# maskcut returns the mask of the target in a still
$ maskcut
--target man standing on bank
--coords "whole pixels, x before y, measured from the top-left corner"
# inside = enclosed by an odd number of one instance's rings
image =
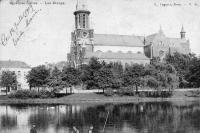
[[[79,131],[74,125],[73,127],[73,132],[75,133],[79,133]]]
[[[34,126],[33,124],[30,130],[30,133],[37,133],[36,128],[35,124]]]
[[[88,133],[93,133],[93,126],[90,126],[90,130],[89,128]]]

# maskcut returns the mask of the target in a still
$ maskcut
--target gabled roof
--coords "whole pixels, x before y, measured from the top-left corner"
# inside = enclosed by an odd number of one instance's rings
[[[149,44],[154,42],[154,40],[161,39],[163,40],[165,38],[166,40],[166,38],[165,34],[161,31],[159,33],[155,33],[150,35],[145,38],[146,44],[149,45]]]
[[[30,66],[28,66],[25,62],[19,61],[13,61],[9,60],[7,61],[0,61],[0,68],[30,68]]]
[[[157,35],[157,33],[153,34],[152,34],[146,37],[146,41],[151,42],[153,42],[154,39]]]
[[[144,54],[140,53],[135,53],[127,52],[129,53],[115,52],[110,52],[112,51],[104,52],[98,51],[96,52],[86,53],[85,58],[87,58],[96,57],[100,59],[118,59],[133,60],[149,60],[149,58],[147,58]]]
[[[108,34],[94,34],[94,45],[107,46],[121,46],[136,47],[142,47],[144,46],[140,36],[128,35],[124,35]]]

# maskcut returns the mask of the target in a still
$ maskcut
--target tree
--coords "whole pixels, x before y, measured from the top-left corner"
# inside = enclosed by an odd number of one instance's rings
[[[157,89],[159,86],[159,81],[155,78],[151,76],[147,76],[145,77],[146,83],[146,85],[151,88]]]
[[[98,82],[95,77],[95,76],[105,63],[102,62],[101,64],[98,60],[99,59],[92,57],[94,58],[91,58],[88,64],[89,65],[82,65],[81,67],[81,71],[80,78],[82,82],[83,83],[85,84],[87,89],[93,89],[98,88],[98,86],[97,82]]]
[[[26,77],[27,79],[27,81],[29,84],[31,90],[31,87],[36,87],[38,88],[38,92],[40,87],[45,87],[47,84],[49,80],[50,76],[50,70],[45,67],[44,65],[39,65],[41,66],[34,67],[31,69]]]
[[[108,64],[108,67],[109,65],[112,72],[114,80],[113,83],[113,88],[118,89],[121,87],[122,87],[123,81],[123,72],[124,72],[122,64],[119,62],[113,62],[115,63],[112,62]]]
[[[80,82],[80,76],[79,78],[80,73],[77,69],[70,67],[64,67],[62,71],[61,76],[62,84],[66,87],[75,86],[73,85],[78,85]]]
[[[186,80],[186,76],[189,72],[189,67],[191,64],[192,59],[196,56],[192,54],[187,55],[185,54],[181,54],[177,52],[176,53],[172,54],[174,55],[168,54],[165,58],[166,63],[171,64],[175,67],[176,70],[179,77],[179,87],[184,88],[182,87],[187,87],[188,81]]]
[[[97,81],[98,88],[102,89],[103,91],[104,94],[105,89],[110,88],[114,87],[113,86],[113,83],[115,79],[114,78],[113,74],[110,68],[104,67],[102,67],[99,71],[94,74],[95,80],[96,81]]]
[[[193,58],[193,59],[190,64],[189,69],[189,71],[187,75],[186,74],[186,79],[189,83],[189,87],[195,87],[199,88],[200,86],[200,58]]]
[[[7,92],[10,91],[10,88],[17,87],[17,77],[15,73],[16,72],[7,71],[3,71],[1,77],[0,84],[1,86],[6,88],[6,94],[7,96]]]
[[[50,78],[48,80],[48,86],[53,88],[53,91],[56,92],[62,89],[63,87],[64,89],[64,85],[61,77],[61,71],[56,67],[55,66],[50,75]]]
[[[80,67],[80,71],[81,69],[80,74],[80,78],[82,86],[85,86],[86,84],[86,88],[88,84],[88,80],[93,79],[91,78],[92,76],[89,66],[86,64],[82,64]]]
[[[155,62],[151,64],[150,64],[145,67],[145,79],[144,77],[147,86],[151,88],[158,89],[156,90],[163,88],[167,88],[171,90],[172,89],[177,88],[179,82],[176,70],[175,69],[173,66],[174,65],[159,62]]]
[[[136,64],[132,64],[134,65],[128,66],[126,67],[124,73],[123,79],[125,87],[126,86],[135,86],[136,88],[136,93],[138,93],[138,85],[139,87],[142,83],[142,79],[144,75],[145,70],[143,65]]]
[[[89,64],[90,69],[95,70],[99,70],[102,66],[102,65],[98,60],[97,58],[93,57],[90,59],[88,66]],[[102,63],[105,64],[105,63],[106,62]]]

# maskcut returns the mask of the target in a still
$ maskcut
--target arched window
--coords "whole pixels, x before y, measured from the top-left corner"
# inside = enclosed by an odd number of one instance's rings
[[[78,15],[79,19],[78,25],[79,27],[81,22],[81,18],[80,14]]]
[[[83,15],[83,28],[85,28],[85,21],[86,17],[84,13]]]

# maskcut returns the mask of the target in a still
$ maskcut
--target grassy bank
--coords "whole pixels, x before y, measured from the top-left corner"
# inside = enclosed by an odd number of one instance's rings
[[[117,95],[109,97],[102,95],[93,93],[83,94],[74,94],[67,96],[59,98],[40,99],[13,99],[9,98],[6,96],[0,96],[0,104],[66,104],[85,103],[136,103],[143,102],[170,101],[185,101],[200,100],[200,97],[188,97],[185,95],[189,92],[182,92],[176,91],[178,92],[174,92],[174,94],[172,97],[168,98],[152,98],[133,96],[119,96]]]

